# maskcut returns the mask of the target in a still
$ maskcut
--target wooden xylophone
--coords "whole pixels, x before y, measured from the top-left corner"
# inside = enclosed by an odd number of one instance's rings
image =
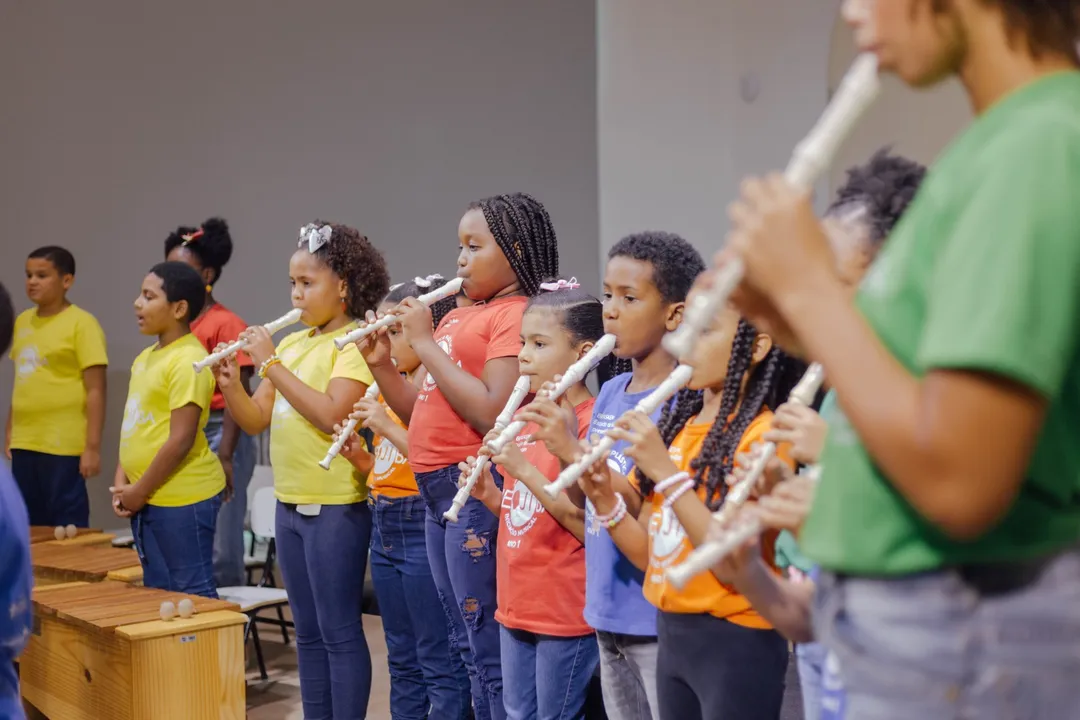
[[[36,588],[33,593],[34,630],[19,663],[23,698],[51,720],[215,720],[245,717],[245,680],[243,634],[246,618],[236,605],[223,601],[134,586],[127,583],[107,580],[93,583],[73,583]],[[161,603],[167,600],[177,604],[185,597],[193,602],[197,612],[189,619],[160,620]]]
[[[142,579],[141,563],[135,550],[108,546],[93,546],[71,545],[55,542],[44,542],[31,545],[32,566],[36,584],[40,586],[72,582],[100,582],[108,578],[138,584]]]

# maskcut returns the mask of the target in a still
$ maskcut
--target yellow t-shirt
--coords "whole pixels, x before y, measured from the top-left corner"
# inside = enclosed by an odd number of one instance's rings
[[[348,460],[340,456],[334,458],[328,471],[318,465],[332,442],[332,437],[318,430],[292,407],[282,394],[277,391],[272,415],[270,449],[276,495],[279,501],[294,504],[348,504],[363,501],[368,493],[364,479]],[[282,365],[310,387],[320,392],[325,392],[332,378],[347,378],[368,386],[374,381],[371,373],[355,345],[350,343],[342,352],[336,349],[333,340],[351,329],[351,325],[329,334],[314,334],[310,329],[290,334],[282,340],[276,349]]]
[[[100,325],[91,314],[72,304],[55,316],[39,318],[35,308],[19,314],[14,326],[14,339],[10,356],[16,366],[12,400],[12,448],[64,456],[79,456],[84,451],[87,431],[86,394],[82,372],[89,368],[108,365],[105,337]]]
[[[148,500],[149,505],[169,507],[185,506],[206,500],[223,491],[225,484],[225,474],[216,456],[210,450],[204,431],[215,386],[212,374],[207,371],[196,373],[191,366],[208,355],[197,338],[190,333],[162,348],[156,344],[142,351],[133,362],[128,396],[121,430],[120,463],[130,483],[137,483],[169,436],[171,412],[191,404],[197,404],[201,410],[195,441],[190,451],[171,476]]]

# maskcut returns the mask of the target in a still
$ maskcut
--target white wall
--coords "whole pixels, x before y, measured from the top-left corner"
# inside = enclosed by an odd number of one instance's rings
[[[77,254],[78,270],[73,299],[99,317],[109,338],[111,361],[106,469],[94,487],[95,522],[115,522],[105,504],[130,361],[149,341],[138,334],[130,307],[146,269],[162,259],[162,242],[170,229],[220,213],[230,220],[238,247],[220,282],[219,298],[251,322],[266,322],[289,308],[286,264],[300,226],[316,217],[356,225],[384,251],[396,280],[434,271],[455,272],[457,222],[468,201],[499,192],[529,190],[549,206],[559,236],[563,270],[591,283],[597,275],[595,13],[592,3],[576,0],[447,2],[440,0],[266,2],[247,0],[148,3],[135,0],[3,0],[0,11],[0,277],[23,309],[22,268],[26,252],[42,244],[61,243]],[[0,408],[6,413],[11,385],[11,364],[0,362]]]
[[[746,174],[782,170],[797,142],[809,131],[855,54],[851,32],[840,22],[838,0],[729,0],[723,3],[712,0],[598,0],[598,95],[601,258],[624,233],[650,228],[678,231],[705,253],[721,247],[727,227],[726,210]],[[971,116],[957,83],[918,94],[891,78],[886,78],[881,98],[841,150],[832,170],[816,189],[816,205],[822,210],[849,165],[863,162],[885,143],[929,163]]]

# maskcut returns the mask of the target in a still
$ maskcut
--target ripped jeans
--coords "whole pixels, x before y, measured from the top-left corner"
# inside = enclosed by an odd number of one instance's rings
[[[496,607],[496,558],[495,554],[498,519],[477,500],[470,498],[462,509],[457,523],[450,523],[443,518],[443,513],[450,508],[457,489],[458,469],[456,465],[438,470],[416,473],[417,484],[426,506],[426,544],[432,573],[449,622],[451,644],[459,649],[469,674],[476,720],[505,720],[506,714],[503,703],[500,651],[500,627],[494,618]],[[497,486],[502,487],[502,480],[492,467]]]

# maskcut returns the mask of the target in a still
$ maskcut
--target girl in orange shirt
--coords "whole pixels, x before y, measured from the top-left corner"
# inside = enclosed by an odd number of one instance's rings
[[[722,504],[727,489],[724,479],[740,456],[757,443],[769,428],[773,409],[782,404],[806,367],[789,357],[730,308],[715,317],[689,357],[680,359],[696,368],[689,383],[665,409],[657,425],[642,413],[631,412],[616,422],[612,437],[630,443],[625,453],[636,462],[635,478],[646,500],[637,519],[627,517],[626,504],[612,488],[608,464],[599,462],[580,482],[617,545],[629,559],[646,572],[644,595],[659,609],[657,681],[661,717],[684,720],[729,717],[745,720],[776,720],[780,713],[788,655],[787,643],[737,592],[705,573],[679,591],[666,581],[666,569],[681,562],[705,537],[713,512]],[[761,542],[766,563],[774,561],[775,533]]]
[[[426,375],[419,388],[401,378],[390,363],[369,357],[369,366],[387,403],[408,426],[409,461],[427,509],[426,536],[429,561],[452,628],[451,639],[457,644],[469,672],[476,720],[507,717],[503,707],[499,628],[493,617],[496,606],[496,521],[477,499],[470,498],[459,514],[460,522],[450,524],[443,517],[457,491],[458,463],[475,454],[508,399],[518,377],[521,319],[527,299],[542,292],[539,284],[558,275],[558,253],[554,229],[545,207],[529,194],[518,193],[487,198],[471,205],[458,224],[458,277],[463,278],[463,291],[472,304],[450,310],[433,334],[431,312],[414,298],[408,298],[392,311],[399,316],[403,334],[425,367]]]
[[[584,512],[563,493],[554,501],[540,489],[560,473],[559,459],[544,444],[560,442],[572,453],[588,431],[594,400],[583,380],[568,390],[557,405],[550,400],[525,407],[515,418],[530,423],[493,458],[504,478],[503,489],[497,488],[489,471],[485,470],[472,492],[500,522],[498,533],[498,609],[494,618],[501,624],[501,651],[504,702],[508,720],[583,717],[589,684],[600,661],[596,635],[584,619],[585,583]],[[574,285],[532,298],[523,317],[521,334],[524,345],[518,357],[521,375],[530,377],[534,393],[583,356],[603,334],[602,303]],[[569,430],[554,438],[539,426],[548,412],[566,417]],[[474,458],[460,465],[463,474],[471,471]],[[485,441],[492,442],[498,433],[491,431]]]
[[[451,651],[446,620],[427,557],[425,539],[425,511],[408,458],[407,425],[380,399],[361,398],[351,417],[361,420],[362,426],[374,433],[373,454],[366,451],[364,439],[354,434],[340,452],[367,478],[373,523],[370,547],[371,573],[386,640],[390,678],[390,711],[393,718],[461,717],[472,704],[468,677],[459,654]],[[368,350],[368,361],[385,362],[390,358],[403,378],[415,384],[424,370],[416,353],[405,340],[400,327],[394,324]],[[379,312],[385,313],[407,297],[415,297],[445,284],[440,275],[395,285],[379,307]],[[431,306],[435,325],[456,305],[452,297]]]

